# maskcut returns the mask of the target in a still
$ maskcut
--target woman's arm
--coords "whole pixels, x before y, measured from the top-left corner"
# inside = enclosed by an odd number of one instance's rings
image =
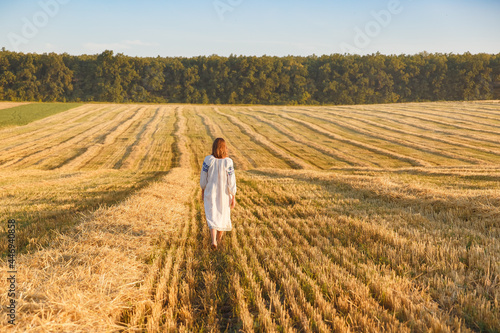
[[[235,174],[233,161],[229,158],[230,162],[227,171],[227,182],[228,190],[230,197],[230,208],[232,209],[235,207],[236,203],[235,197],[237,190]]]
[[[230,195],[235,196],[237,191],[236,181],[234,168],[232,160],[229,161],[231,161],[228,167],[227,175],[227,179],[228,189]]]
[[[204,160],[200,174],[200,186],[202,189],[203,190],[202,195],[203,197],[204,189],[206,188],[208,181],[208,172],[209,166],[206,162],[206,160]]]
[[[233,195],[231,199],[231,201],[230,208],[232,209],[234,208],[236,204],[235,195]]]

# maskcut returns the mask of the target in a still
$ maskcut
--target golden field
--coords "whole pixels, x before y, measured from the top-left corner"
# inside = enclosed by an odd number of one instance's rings
[[[0,210],[3,221],[0,248],[7,253],[6,219],[17,219],[17,325],[6,323],[7,280],[0,282],[0,298],[4,312],[0,330],[23,332],[221,332],[430,332],[499,332],[500,326],[500,102],[484,101],[313,107],[87,104],[24,125],[0,128]],[[210,153],[212,140],[220,136],[226,138],[235,165],[238,188],[237,205],[232,214],[234,230],[226,234],[220,249],[211,252],[199,186],[199,174],[203,158]],[[2,257],[3,277],[7,273],[6,255]]]

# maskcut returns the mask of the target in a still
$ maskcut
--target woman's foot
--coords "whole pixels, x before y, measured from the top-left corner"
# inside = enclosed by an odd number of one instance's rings
[[[217,243],[212,243],[211,245],[211,249],[214,250],[218,249],[217,248]]]

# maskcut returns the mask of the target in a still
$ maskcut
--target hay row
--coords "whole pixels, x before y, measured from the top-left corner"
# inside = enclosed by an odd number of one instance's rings
[[[453,147],[442,147],[436,146],[436,141],[427,143],[423,140],[416,141],[411,138],[405,138],[412,133],[405,131],[399,131],[404,136],[392,134],[398,131],[383,127],[393,133],[389,134],[376,129],[372,130],[367,125],[371,125],[367,120],[358,120],[353,117],[346,117],[349,121],[338,120],[339,116],[335,117],[315,117],[308,111],[308,116],[323,120],[345,130],[358,134],[364,137],[377,139],[381,142],[386,142],[417,151],[414,154],[420,155],[427,154],[421,157],[429,162],[437,164],[451,164],[453,160],[459,161],[461,163],[484,164],[489,162],[462,154],[457,154],[450,151]],[[436,160],[432,155],[442,158]],[[448,159],[443,162],[442,157]],[[421,136],[421,139],[428,139]],[[358,126],[360,121],[362,126]],[[406,154],[411,155],[410,151]],[[382,128],[382,126],[377,127]]]
[[[296,157],[291,155],[287,152],[277,146],[269,140],[254,130],[247,124],[244,123],[237,118],[229,114],[223,113],[216,109],[214,109],[218,114],[223,115],[228,118],[231,122],[239,127],[241,131],[266,148],[275,155],[287,162],[292,168],[299,169],[306,169],[311,167],[309,164],[305,163]]]
[[[198,110],[197,114],[201,119],[206,128],[208,133],[212,140],[214,140],[219,137],[224,137],[224,134],[220,126],[214,123],[210,117],[206,115],[202,110]],[[240,150],[236,149],[232,149],[229,146],[231,157],[240,170],[243,170],[251,168],[251,164],[247,158],[242,154]]]
[[[302,120],[298,118],[290,116],[286,114],[280,114],[280,116],[286,119],[296,122],[337,141],[343,142],[358,147],[383,155],[400,160],[401,161],[409,163],[416,166],[433,166],[429,163],[420,159],[412,158],[408,156],[402,155],[387,149],[377,147],[377,146],[346,138],[331,131],[324,129],[323,127],[307,121]]]
[[[362,118],[353,116],[346,115],[342,113],[332,112],[337,117],[339,117],[370,125],[374,127],[383,129],[392,132],[403,135],[410,135],[417,138],[429,140],[445,144],[452,146],[456,146],[480,151],[487,153],[496,155],[500,155],[500,150],[488,148],[484,148],[483,146],[473,145],[463,142],[463,140],[459,141],[448,136],[446,137],[440,137],[433,135],[425,134],[429,131],[423,133],[415,132],[411,130],[405,129],[399,129],[393,126],[387,126],[392,122],[390,118],[384,118],[386,121],[383,123],[372,121],[366,118]]]

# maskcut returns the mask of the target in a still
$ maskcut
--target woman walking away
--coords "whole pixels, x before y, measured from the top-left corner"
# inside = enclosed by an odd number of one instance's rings
[[[213,143],[212,150],[212,155],[205,156],[200,176],[200,183],[202,190],[202,199],[204,202],[205,213],[208,226],[210,230],[212,248],[216,249],[222,238],[224,231],[232,231],[232,226],[230,216],[230,210],[236,205],[235,196],[237,190],[233,162],[228,156],[227,148],[225,140],[221,138],[217,138]]]

